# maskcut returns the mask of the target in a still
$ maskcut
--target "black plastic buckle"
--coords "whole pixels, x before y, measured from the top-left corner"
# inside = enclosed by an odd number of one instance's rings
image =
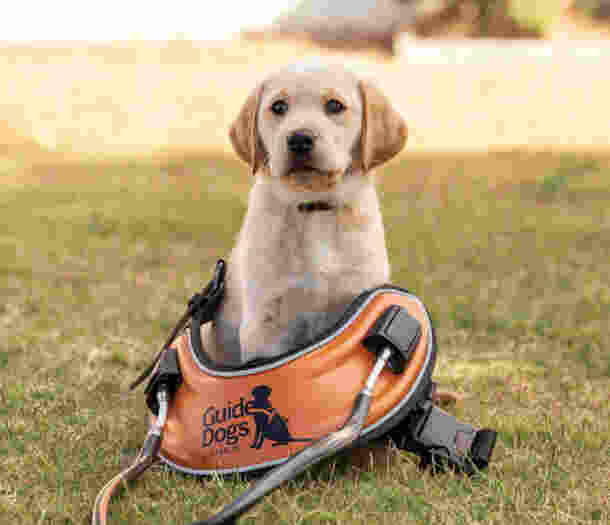
[[[147,405],[154,415],[158,415],[159,407],[159,403],[157,399],[157,391],[161,385],[166,387],[171,399],[183,380],[178,360],[177,350],[173,347],[169,347],[163,351],[156,368],[145,390],[146,400]]]
[[[422,468],[430,467],[434,470],[443,470],[447,467],[470,475],[488,466],[496,441],[497,433],[490,429],[478,429],[468,424],[460,422],[453,416],[436,407],[430,400],[426,400],[420,406],[401,426],[401,432],[397,443],[399,447],[420,454]]]
[[[224,294],[225,284],[226,262],[220,258],[217,262],[212,280],[208,284],[200,293],[195,293],[188,302],[188,310],[191,315],[205,307],[205,311],[201,320],[201,324],[211,321]]]

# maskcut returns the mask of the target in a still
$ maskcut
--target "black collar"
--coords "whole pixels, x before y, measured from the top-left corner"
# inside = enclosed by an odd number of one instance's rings
[[[326,211],[335,210],[336,206],[326,201],[306,201],[298,204],[297,208],[300,212],[307,213],[317,211]]]

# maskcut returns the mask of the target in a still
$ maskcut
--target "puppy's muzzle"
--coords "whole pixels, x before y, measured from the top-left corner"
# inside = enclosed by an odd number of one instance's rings
[[[309,156],[314,149],[315,143],[315,136],[310,130],[296,130],[287,137],[287,144],[288,150],[298,158],[303,158]]]

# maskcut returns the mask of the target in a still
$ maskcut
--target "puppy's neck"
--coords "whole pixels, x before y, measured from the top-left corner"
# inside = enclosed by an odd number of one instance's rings
[[[298,210],[299,198],[289,200],[278,197],[274,184],[280,182],[266,177],[259,177],[252,188],[246,213],[234,255],[239,261],[244,282],[256,280],[263,274],[268,274],[268,283],[280,281],[283,275],[324,274],[328,277],[332,275],[351,275],[356,288],[362,289],[388,281],[389,271],[383,224],[375,186],[369,178],[363,178],[357,191],[347,192],[348,198],[336,198],[337,207],[331,210],[322,210],[311,213],[304,213]],[[355,274],[362,275],[356,279]]]
[[[316,200],[312,201],[306,201],[300,202],[297,206],[298,211],[305,213],[312,213],[318,211],[333,211],[338,207],[332,201],[326,200]]]
[[[379,208],[374,179],[372,175],[363,176],[355,173],[349,175],[333,191],[319,192],[295,191],[286,185],[282,181],[267,174],[259,174],[251,191],[249,199],[248,215],[257,216],[269,214],[277,216],[294,216],[296,222],[318,220],[323,217],[329,220],[340,220],[356,215],[360,217],[360,225],[367,216],[373,223],[379,214]]]

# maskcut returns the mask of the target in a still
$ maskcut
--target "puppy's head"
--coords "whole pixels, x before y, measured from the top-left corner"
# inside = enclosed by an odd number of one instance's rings
[[[250,94],[230,130],[230,137],[236,153],[250,165],[254,173],[261,173],[276,179],[282,188],[297,199],[305,193],[309,197],[329,197],[340,191],[342,186],[351,178],[362,175],[396,155],[404,146],[407,136],[407,128],[404,121],[377,87],[368,82],[358,80],[353,74],[337,66],[301,65],[288,67],[269,77]]]

